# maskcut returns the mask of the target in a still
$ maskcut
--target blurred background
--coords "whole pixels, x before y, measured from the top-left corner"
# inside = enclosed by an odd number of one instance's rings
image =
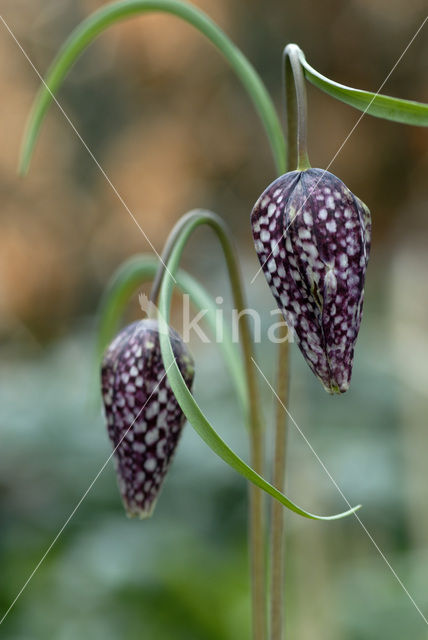
[[[0,159],[1,228],[0,239],[0,618],[5,612],[110,453],[101,411],[91,400],[96,309],[105,284],[122,260],[150,247],[56,106],[50,110],[27,178],[16,177],[20,140],[39,78],[2,24],[0,39],[1,132]],[[373,242],[366,289],[365,309],[350,392],[342,397],[327,397],[304,363],[296,347],[292,347],[291,413],[351,504],[362,503],[361,519],[422,611],[428,616],[427,414],[428,410],[427,180],[428,162],[427,131],[365,116],[330,168],[370,207],[373,217]],[[105,469],[1,627],[0,635],[11,640],[78,639],[232,640],[249,638],[250,621],[246,534],[247,493],[245,482],[216,458],[188,426],[152,520],[141,522],[125,519],[111,464]],[[258,267],[248,221],[253,203],[276,174],[264,131],[242,87],[217,51],[194,30],[174,17],[151,15],[112,27],[86,52],[73,69],[58,96],[63,107],[158,251],[174,221],[190,207],[212,208],[227,219],[238,242],[250,304],[259,309],[267,327],[274,304],[262,275],[249,285]],[[423,20],[427,9],[423,0],[275,1],[199,0],[195,3],[211,15],[249,56],[281,109],[281,53],[286,42],[297,41],[314,67],[339,82],[376,91]],[[296,640],[426,639],[426,624],[355,517],[333,523],[314,523],[287,512],[287,637]],[[62,41],[81,20],[105,2],[93,0],[2,0],[2,15],[38,70],[44,73]],[[191,346],[197,363],[196,396],[223,437],[243,456],[247,455],[245,431],[217,347],[194,341]],[[325,514],[345,509],[345,502],[295,428],[289,425],[288,495],[307,509]],[[325,168],[357,120],[359,113],[308,86],[311,165]],[[399,97],[428,101],[427,70],[428,38],[425,26],[382,90]],[[228,303],[228,288],[218,246],[209,233],[200,232],[187,250],[184,266]],[[275,348],[266,340],[258,348],[259,363],[270,381],[275,377]],[[275,405],[267,385],[260,379],[268,439]],[[139,317],[137,296],[129,302],[128,319]]]

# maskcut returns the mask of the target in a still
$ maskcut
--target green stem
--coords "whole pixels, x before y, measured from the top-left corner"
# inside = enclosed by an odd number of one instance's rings
[[[163,361],[171,388],[181,408],[192,427],[216,455],[242,476],[292,511],[306,518],[325,521],[338,520],[352,514],[362,506],[358,505],[343,512],[327,516],[316,515],[307,511],[293,502],[285,495],[274,487],[235,453],[217,433],[197,403],[185,382],[175,359],[169,335],[169,321],[172,295],[175,283],[173,277],[177,272],[184,248],[192,232],[202,224],[209,224],[219,236],[221,229],[216,230],[211,212],[201,212],[199,219],[195,219],[183,232],[172,252],[168,265],[168,271],[164,275],[159,298],[159,306],[158,319],[160,327],[160,342]]]
[[[166,270],[166,266],[171,256],[171,254],[177,242],[186,226],[199,214],[194,211],[190,211],[179,218],[170,232],[162,250],[161,260],[152,284],[150,295],[150,299],[155,305],[157,303],[164,274]]]
[[[263,475],[263,436],[260,417],[260,403],[253,359],[252,339],[248,317],[244,312],[246,308],[241,277],[236,257],[237,253],[230,238],[230,233],[222,219],[213,213],[199,210],[190,212],[181,218],[170,233],[162,255],[162,262],[153,285],[151,295],[152,301],[156,301],[166,272],[165,265],[167,265],[178,242],[184,247],[183,237],[188,237],[199,225],[208,225],[214,230],[220,241],[226,262],[235,308],[238,314],[239,332],[242,348],[249,403],[248,419],[249,423],[250,459],[252,468],[259,474]],[[263,640],[266,636],[266,625],[265,554],[264,496],[261,490],[250,483],[250,502],[249,523],[252,595],[253,635],[254,640]]]
[[[299,170],[310,168],[309,160],[307,150],[307,103],[305,81],[299,56],[300,49],[295,44],[290,44],[285,47],[283,57],[287,120],[288,158],[288,171],[295,167]],[[292,87],[294,84],[294,91]]]
[[[154,280],[159,271],[159,260],[154,256],[141,254],[133,256],[120,265],[111,278],[102,296],[97,314],[97,342],[95,362],[96,374],[93,381],[98,380],[99,365],[105,350],[117,332],[121,317],[131,297],[145,282]],[[223,340],[218,344],[223,353],[224,359],[234,385],[237,397],[244,416],[248,416],[248,395],[242,363],[238,346],[233,340],[229,327],[225,323],[222,329]],[[183,293],[189,295],[192,304],[198,309],[206,312],[204,316],[213,336],[216,335],[218,318],[217,307],[209,294],[199,282],[184,270],[178,270],[175,276],[176,282],[175,286]]]
[[[299,171],[310,167],[307,151],[307,104],[305,82],[299,57],[299,50],[296,45],[290,44],[285,47],[283,57],[283,71],[287,120],[287,136],[286,141],[288,153],[287,170],[291,170],[296,166]],[[284,600],[285,578],[285,516],[284,511],[275,500],[272,505],[271,518],[271,542],[270,557],[271,579],[270,640],[283,640],[285,631],[284,620],[285,604]],[[276,392],[278,398],[275,422],[275,432],[273,484],[279,491],[284,492],[286,473],[287,417],[284,409],[288,404],[289,382],[290,375],[288,333],[284,331],[281,336],[282,340],[277,349],[277,369]]]
[[[192,427],[216,455],[243,477],[251,482],[290,510],[306,518],[325,521],[337,520],[354,513],[361,505],[352,508],[347,511],[328,516],[317,515],[309,512],[296,504],[257,473],[236,454],[217,433],[200,408],[188,388],[182,376],[175,360],[167,329],[169,320],[172,295],[180,274],[179,264],[184,247],[193,228],[186,229],[172,252],[168,266],[169,271],[164,279],[159,300],[159,310],[158,318],[161,331],[160,340],[163,360],[173,392]],[[229,357],[235,357],[234,349]],[[170,273],[174,274],[176,283]],[[244,410],[244,416],[248,415]],[[118,295],[122,295],[119,290]],[[210,295],[207,300],[211,300]]]
[[[265,638],[266,630],[265,568],[264,521],[263,496],[257,489],[263,490],[293,511],[305,517],[320,520],[329,520],[341,518],[354,512],[359,506],[353,508],[346,512],[332,516],[317,516],[302,509],[291,501],[280,491],[267,482],[261,475],[263,464],[262,431],[259,412],[260,408],[255,370],[253,366],[252,344],[247,314],[243,314],[245,307],[242,285],[234,248],[230,240],[230,235],[222,219],[208,211],[196,211],[188,217],[187,223],[171,252],[160,290],[158,319],[160,328],[160,342],[163,361],[171,388],[181,408],[191,425],[214,452],[255,486],[251,486],[250,511],[250,535],[252,570],[253,639],[258,640]],[[202,225],[207,225],[213,229],[219,240],[225,256],[235,305],[238,315],[246,379],[249,397],[249,417],[251,460],[252,466],[248,466],[244,461],[231,450],[216,432],[199,407],[188,388],[175,360],[169,335],[169,320],[172,294],[174,286],[174,275],[177,271],[185,245],[195,229]]]
[[[271,585],[270,634],[271,640],[283,640],[284,634],[284,603],[285,559],[285,516],[284,509],[277,501],[273,501],[271,515]],[[288,402],[289,376],[289,345],[285,334],[281,337],[285,340],[278,345],[276,393],[278,397],[275,425],[273,484],[279,491],[283,492],[285,487],[287,428],[287,417],[284,408]]]
[[[186,21],[208,38],[227,60],[239,78],[249,95],[262,121],[271,146],[278,172],[283,173],[285,169],[285,144],[280,122],[271,98],[262,80],[252,65],[240,50],[218,26],[203,12],[190,4],[177,0],[122,0],[102,7],[81,23],[71,34],[57,55],[46,76],[46,84],[41,87],[35,100],[27,125],[20,157],[20,170],[22,174],[27,172],[36,140],[44,117],[55,93],[59,88],[63,80],[74,63],[86,48],[107,28],[119,21],[148,12],[162,12],[171,14]]]

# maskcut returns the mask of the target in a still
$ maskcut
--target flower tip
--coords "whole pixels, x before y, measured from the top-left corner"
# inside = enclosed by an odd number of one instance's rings
[[[341,382],[334,378],[329,378],[327,381],[319,378],[325,391],[330,395],[339,395],[343,394],[347,392],[350,386],[350,377],[345,379],[343,375]]]
[[[153,514],[157,501],[158,500],[154,500],[149,506],[141,507],[136,505],[132,505],[127,504],[123,500],[125,509],[126,516],[130,519],[134,519],[143,520],[149,519]]]
[[[336,383],[332,382],[329,387],[325,387],[325,388],[330,395],[340,395],[346,392],[349,388],[349,384],[344,385],[340,386]]]

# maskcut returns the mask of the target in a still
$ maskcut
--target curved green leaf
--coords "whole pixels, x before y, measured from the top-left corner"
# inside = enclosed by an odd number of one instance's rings
[[[370,115],[380,118],[406,124],[420,126],[428,126],[428,104],[396,98],[353,88],[336,82],[326,77],[314,69],[306,60],[304,53],[299,48],[299,58],[304,70],[305,77],[314,85],[331,96]]]
[[[215,222],[202,213],[198,219],[192,218],[187,226],[183,228],[182,234],[176,243],[168,261],[168,272],[165,272],[160,293],[158,318],[160,326],[160,340],[162,355],[169,382],[180,406],[188,420],[195,430],[214,452],[230,466],[247,479],[292,511],[307,518],[318,520],[335,520],[354,513],[360,505],[340,514],[329,516],[319,516],[306,511],[295,504],[258,474],[230,449],[223,439],[219,436],[199,407],[185,383],[174,357],[168,331],[171,301],[174,283],[172,278],[177,272],[182,254],[189,237],[198,226],[208,224],[217,234],[222,244],[221,229],[216,227]]]
[[[143,282],[153,280],[159,268],[159,262],[157,258],[147,255],[134,255],[127,260],[116,270],[106,288],[100,303],[98,314],[97,352],[97,372],[99,366],[99,362],[106,348],[113,338],[118,328],[121,316],[131,296]],[[233,342],[230,332],[225,324],[223,328],[223,338],[219,345],[223,352],[226,364],[229,370],[244,416],[248,414],[248,399],[241,355],[237,344]],[[211,297],[198,281],[186,272],[179,269],[176,275],[176,287],[184,293],[188,294],[195,307],[201,310],[206,310],[204,317],[214,337],[217,329],[217,308]]]
[[[55,93],[75,61],[92,41],[110,26],[121,20],[149,12],[162,12],[171,14],[182,19],[192,25],[210,40],[226,58],[246,89],[264,125],[271,147],[279,174],[285,173],[285,142],[280,122],[269,94],[259,75],[249,61],[227,36],[207,15],[197,8],[179,0],[122,0],[105,6],[95,12],[80,24],[71,34],[61,49],[50,68],[46,77],[46,86],[41,87],[34,103],[27,126],[20,157],[20,172],[25,173],[28,169],[32,153],[42,121]]]

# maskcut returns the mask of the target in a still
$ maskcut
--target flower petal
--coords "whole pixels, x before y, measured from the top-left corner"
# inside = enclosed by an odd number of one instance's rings
[[[102,364],[102,389],[108,433],[114,449],[114,456],[120,491],[128,515],[143,518],[151,514],[180,437],[185,418],[170,387],[163,364],[160,350],[158,325],[156,321],[147,319],[133,324],[123,329],[107,350]],[[178,334],[171,329],[170,333],[175,357],[185,380],[190,389],[193,381],[194,371],[193,360]]]
[[[283,312],[287,324],[293,329],[302,352],[311,369],[320,379],[327,391],[332,393],[347,391],[351,377],[354,348],[361,320],[364,282],[370,246],[370,211],[335,175],[320,169],[309,169],[301,172],[294,171],[280,177],[269,186],[256,203],[251,216],[255,246],[261,265],[278,305]]]

